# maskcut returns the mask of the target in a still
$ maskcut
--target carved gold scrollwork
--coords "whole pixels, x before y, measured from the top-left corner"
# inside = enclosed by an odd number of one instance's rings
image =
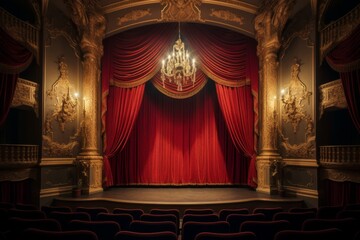
[[[294,134],[296,134],[298,126],[300,122],[308,117],[303,109],[304,105],[303,104],[303,100],[308,99],[310,102],[310,97],[313,93],[308,91],[306,86],[299,77],[301,62],[295,57],[295,62],[291,68],[291,78],[289,87],[287,93],[282,92],[281,100],[283,104],[284,111],[283,112],[283,118],[284,122],[292,124]]]
[[[291,78],[290,83],[288,89],[286,93],[282,91],[281,101],[283,106],[283,111],[282,118],[285,123],[290,123],[292,127],[294,135],[297,133],[300,122],[304,121],[306,122],[305,133],[305,141],[299,144],[291,144],[288,138],[279,129],[279,136],[281,141],[280,146],[283,150],[283,155],[286,157],[309,158],[313,158],[315,155],[315,145],[314,124],[312,117],[304,111],[304,105],[303,101],[307,99],[309,103],[312,92],[308,91],[306,86],[304,82],[300,79],[299,75],[301,68],[301,62],[296,58],[294,63],[291,68]]]
[[[120,17],[118,17],[118,25],[120,26],[127,22],[134,21],[149,15],[151,15],[151,10],[149,9],[136,9],[138,10],[134,10],[125,14]]]
[[[204,22],[204,21],[201,17],[201,11],[199,8],[202,2],[201,0],[162,0],[160,1],[161,5],[165,5],[161,11],[161,17],[160,21],[171,21],[182,22],[187,21]]]
[[[225,10],[219,10],[211,9],[211,11],[210,16],[218,18],[226,21],[238,23],[239,25],[243,25],[244,24],[243,22],[244,18],[238,14],[236,14],[232,12]]]
[[[15,94],[14,95],[11,106],[13,107],[17,107],[23,105],[28,106],[32,108],[38,117],[39,111],[38,94],[39,88],[38,84],[34,82],[19,78],[18,78],[16,86]]]
[[[324,84],[319,87],[320,89],[320,119],[327,108],[329,108],[333,107],[342,109],[343,108],[347,108],[347,105],[345,96],[343,86],[341,82],[341,79],[333,81],[332,81],[328,83]]]
[[[46,156],[58,156],[67,157],[75,155],[75,150],[78,148],[80,139],[82,132],[81,128],[77,129],[75,133],[71,136],[69,142],[65,143],[61,143],[54,140],[54,136],[53,123],[56,123],[60,131],[64,132],[66,127],[66,123],[73,121],[77,118],[77,109],[78,103],[73,86],[70,83],[68,76],[68,67],[63,56],[58,59],[58,64],[59,76],[56,81],[52,84],[51,89],[47,90],[47,97],[51,100],[55,100],[54,108],[47,113],[44,124],[43,137],[43,151]]]

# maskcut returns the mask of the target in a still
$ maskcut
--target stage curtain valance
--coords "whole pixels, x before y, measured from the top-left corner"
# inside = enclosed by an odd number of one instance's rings
[[[333,69],[339,72],[342,82],[347,103],[349,112],[353,122],[359,133],[360,133],[360,40],[360,26],[358,26],[350,36],[340,43],[326,56],[326,60]]]
[[[124,32],[108,38],[104,42],[104,54],[102,64],[102,117],[105,155],[104,160],[106,181],[105,186],[113,185],[110,168],[119,167],[119,163],[115,159],[128,150],[122,151],[124,143],[129,138],[128,131],[122,131],[116,128],[114,129],[112,124],[119,124],[120,116],[116,116],[117,112],[128,114],[123,111],[129,108],[129,104],[124,99],[133,96],[126,95],[126,91],[118,92],[119,97],[110,99],[110,95],[116,93],[111,88],[137,89],[144,86],[147,81],[151,81],[152,85],[166,96],[183,99],[192,97],[203,89],[209,79],[236,92],[236,88],[246,88],[246,96],[250,97],[253,101],[246,101],[246,112],[242,117],[250,113],[254,124],[246,126],[253,135],[242,146],[233,139],[234,143],[238,149],[245,153],[247,159],[253,159],[256,147],[257,121],[258,63],[256,53],[256,41],[250,38],[228,30],[206,25],[190,24],[181,24],[181,37],[187,48],[191,49],[191,56],[196,56],[199,70],[198,70],[194,86],[190,84],[183,87],[183,91],[178,92],[175,85],[165,82],[164,88],[160,76],[159,70],[162,58],[167,55],[178,36],[178,25],[171,23],[148,26]],[[131,131],[134,125],[138,110],[132,112],[131,120],[122,123]],[[256,171],[250,174],[251,182],[250,186],[256,186]],[[242,100],[231,94],[228,98],[235,102]],[[223,118],[229,117],[225,112],[221,106]],[[251,161],[250,169],[255,169],[255,162]],[[141,102],[136,101],[136,106],[140,107]],[[238,121],[235,116],[232,121]],[[226,119],[228,128],[230,123]],[[246,144],[252,142],[251,147]],[[148,100],[143,100],[143,105]],[[153,111],[159,111],[155,107]]]
[[[0,55],[0,126],[4,123],[7,117],[13,97],[15,92],[18,75],[21,71],[25,70],[30,64],[33,58],[33,54],[11,37],[4,31],[0,28],[0,44],[1,48]]]

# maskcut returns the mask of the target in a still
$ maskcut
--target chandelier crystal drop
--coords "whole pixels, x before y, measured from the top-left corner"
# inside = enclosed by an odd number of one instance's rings
[[[190,56],[188,50],[185,49],[185,45],[182,41],[180,35],[180,22],[179,25],[179,37],[173,46],[172,54],[169,54],[166,59],[162,59],[161,78],[163,85],[165,89],[165,82],[167,79],[170,83],[174,82],[177,86],[177,91],[182,91],[185,84],[190,80],[191,80],[194,86],[196,78],[196,61],[194,57],[191,61]]]

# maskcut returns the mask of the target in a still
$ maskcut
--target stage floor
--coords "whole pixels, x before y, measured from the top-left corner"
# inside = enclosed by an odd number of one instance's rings
[[[142,203],[160,203],[185,204],[208,203],[216,203],[237,202],[243,200],[247,201],[255,199],[257,200],[262,199],[284,199],[275,195],[271,196],[267,194],[254,191],[246,188],[232,187],[154,187],[136,187],[132,188],[128,188],[112,188],[100,193],[96,193],[84,198],[109,198],[122,201]]]
[[[293,207],[304,207],[304,203],[303,199],[296,197],[281,197],[278,195],[271,195],[254,191],[247,188],[233,187],[118,187],[108,189],[102,192],[96,193],[89,195],[83,195],[77,199],[70,196],[61,197],[54,199],[53,205],[63,205],[72,207],[81,206],[87,206],[94,207],[99,206],[106,207],[111,210],[117,207],[130,208],[141,208],[146,211],[152,208],[177,208],[181,210],[188,208],[212,208],[216,210],[224,208],[238,208],[245,207],[251,209],[258,207],[282,207],[286,209]]]

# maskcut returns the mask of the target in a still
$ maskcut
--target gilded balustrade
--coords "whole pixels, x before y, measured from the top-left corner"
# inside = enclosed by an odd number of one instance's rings
[[[330,168],[347,169],[356,169],[360,168],[360,145],[334,145],[332,146],[320,146],[320,165],[324,167]]]
[[[26,168],[34,166],[36,166],[39,160],[39,146],[37,145],[30,145],[8,144],[0,144],[0,168],[2,169],[15,168]]]

